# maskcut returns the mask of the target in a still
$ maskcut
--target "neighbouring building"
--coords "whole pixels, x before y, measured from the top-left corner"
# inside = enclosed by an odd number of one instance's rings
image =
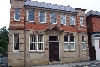
[[[88,46],[88,40],[87,31],[86,18],[85,13],[86,9],[76,8],[75,9],[69,6],[70,5],[66,6],[54,4],[41,2],[28,0],[11,0],[10,18],[9,33],[9,38],[8,57],[8,65],[11,66],[24,66],[25,62],[27,66],[37,65],[41,65],[46,64],[58,62],[63,63],[77,62],[82,61],[86,61],[90,59],[89,55]]]
[[[89,51],[90,53],[89,52],[90,58],[90,60],[100,60],[100,12],[91,10],[92,11],[87,12],[86,14],[87,18],[86,16],[87,26],[88,35],[88,39],[89,49],[90,47]]]

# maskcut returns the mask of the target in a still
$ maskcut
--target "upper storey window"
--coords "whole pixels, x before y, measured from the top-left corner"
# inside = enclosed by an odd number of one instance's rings
[[[34,11],[32,10],[28,10],[27,13],[27,21],[32,22],[34,22]]]
[[[80,25],[83,26],[84,22],[83,21],[83,17],[80,17]]]
[[[62,14],[61,15],[61,24],[66,24],[66,15]]]
[[[44,11],[40,11],[39,14],[39,19],[40,23],[45,23],[45,12]]]
[[[53,11],[50,15],[51,22],[50,20],[51,23],[56,23],[56,13],[53,13]]]
[[[70,25],[75,25],[75,16],[70,16]]]
[[[14,18],[15,21],[20,21],[20,9],[15,9]]]

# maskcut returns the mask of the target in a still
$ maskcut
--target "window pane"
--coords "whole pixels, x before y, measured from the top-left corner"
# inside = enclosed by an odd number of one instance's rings
[[[82,38],[82,42],[85,42],[84,37],[83,35]]]
[[[51,13],[51,23],[56,23],[56,14],[55,13]]]
[[[30,46],[30,50],[33,50],[33,43],[31,43]]]
[[[83,17],[80,17],[80,25],[83,25]]]
[[[33,17],[34,19],[34,17],[30,15],[28,17],[28,21],[34,21]]]
[[[74,43],[70,43],[70,49],[74,49]]]
[[[64,42],[68,42],[68,36],[64,36]]]
[[[81,22],[83,19],[83,17],[80,17]]]
[[[86,48],[86,44],[84,43],[82,43],[82,49],[85,49]]]
[[[28,13],[28,21],[34,21],[34,11],[33,10],[29,10]]]
[[[61,15],[61,20],[63,18],[64,19],[66,15],[62,14]]]
[[[40,16],[42,17],[45,16],[45,12],[40,12]]]
[[[40,21],[41,22],[45,22],[45,12],[40,12],[40,19],[39,17]]]
[[[35,43],[30,43],[30,50],[36,50],[36,46]]]
[[[49,41],[58,41],[58,39],[59,41],[58,36],[49,36]]]
[[[38,42],[43,42],[43,35],[38,35]]]
[[[15,18],[16,20],[20,20],[20,14],[15,14]]]
[[[70,42],[74,42],[74,36],[70,36]]]
[[[16,9],[15,12],[16,14],[20,13],[20,9]]]
[[[33,15],[35,13],[31,10],[29,10],[28,13],[29,15]]]
[[[16,9],[15,12],[15,20],[20,20],[20,9]]]
[[[68,43],[64,43],[64,49],[69,49]]]
[[[30,42],[36,42],[36,36],[34,35],[30,35]]]
[[[51,17],[53,18],[51,18],[51,23],[56,23],[56,18]]]
[[[65,19],[61,19],[61,24],[66,24],[66,20]]]
[[[45,17],[40,17],[40,22],[45,22]]]
[[[75,25],[75,21],[74,20],[70,20],[70,25]]]
[[[19,34],[14,34],[14,50],[19,50]]]
[[[51,13],[51,17],[56,17],[56,14],[55,13]]]
[[[43,50],[43,43],[38,43],[38,50]]]
[[[75,17],[74,16],[70,16],[70,25],[75,25]]]

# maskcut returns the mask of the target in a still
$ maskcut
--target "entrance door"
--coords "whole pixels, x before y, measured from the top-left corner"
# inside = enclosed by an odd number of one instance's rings
[[[59,61],[59,42],[49,42],[49,58],[50,62],[55,61]]]

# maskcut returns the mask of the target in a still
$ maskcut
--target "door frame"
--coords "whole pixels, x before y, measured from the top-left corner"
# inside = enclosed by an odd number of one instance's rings
[[[52,42],[59,42],[59,61],[60,59],[60,40],[59,35],[53,35],[54,36],[58,36],[58,41],[49,41],[49,43]],[[52,35],[48,35],[51,36],[52,36]]]

